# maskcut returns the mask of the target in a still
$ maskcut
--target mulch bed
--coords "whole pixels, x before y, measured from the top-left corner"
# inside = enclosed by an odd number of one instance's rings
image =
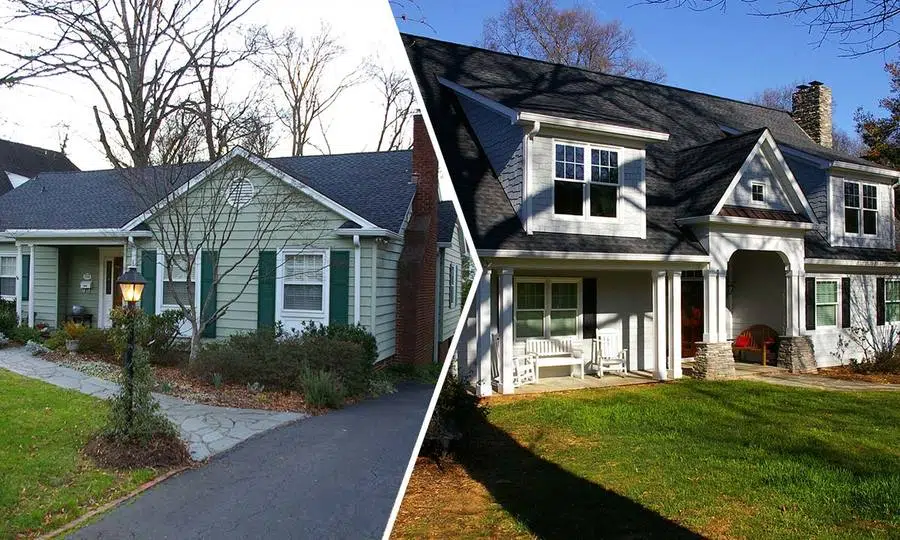
[[[123,469],[146,468],[163,469],[191,464],[192,462],[187,446],[175,435],[156,435],[147,442],[121,439],[103,435],[99,435],[90,440],[84,449],[84,453],[95,461],[100,467],[114,469]]]
[[[849,366],[839,366],[837,367],[820,369],[818,374],[827,377],[845,380],[865,382],[880,384],[900,384],[900,373],[862,373],[856,372]]]

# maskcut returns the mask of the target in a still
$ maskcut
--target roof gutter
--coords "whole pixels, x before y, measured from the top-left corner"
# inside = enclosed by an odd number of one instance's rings
[[[672,262],[709,263],[709,255],[648,254],[635,254],[588,252],[552,251],[489,249],[478,249],[477,254],[482,257],[507,258],[516,258],[525,257],[545,259],[574,260],[613,261],[636,262]]]
[[[804,266],[838,267],[872,268],[881,269],[896,269],[900,268],[900,262],[886,261],[873,261],[845,259],[836,259],[806,258]]]
[[[750,227],[756,227],[803,230],[811,230],[815,228],[815,224],[807,222],[790,222],[786,221],[752,218],[747,218],[731,216],[714,216],[701,216],[685,218],[680,218],[675,220],[677,225],[712,224],[723,224]]]
[[[334,230],[335,234],[340,236],[359,237],[387,237],[397,239],[401,238],[400,234],[381,228],[374,229],[350,228],[339,229]]]
[[[861,172],[883,177],[892,178],[896,180],[900,180],[900,172],[890,169],[879,167],[870,166],[847,162],[841,161],[834,161],[832,164],[832,168],[856,172]]]
[[[550,126],[615,136],[645,142],[655,142],[668,141],[670,136],[668,133],[607,123],[580,120],[537,113],[519,111],[516,115],[516,122],[533,122],[542,123]]]
[[[37,238],[56,237],[71,238],[94,237],[102,237],[123,238],[136,237],[147,238],[152,237],[152,232],[143,230],[130,230],[114,228],[99,228],[97,229],[8,229],[3,233],[13,238]]]

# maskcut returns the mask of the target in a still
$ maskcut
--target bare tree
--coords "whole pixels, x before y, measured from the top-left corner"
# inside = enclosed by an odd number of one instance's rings
[[[408,75],[405,71],[393,69],[388,70],[383,65],[370,63],[369,70],[372,80],[378,89],[383,109],[382,121],[376,147],[377,151],[385,151],[407,149],[411,147],[408,131],[415,99],[413,87]]]
[[[208,80],[218,69],[228,65],[230,56],[221,54],[216,49],[224,34],[255,4],[256,0],[171,0],[164,2],[145,0],[118,2],[107,0],[12,0],[20,18],[37,18],[49,22],[55,29],[49,40],[59,44],[33,60],[45,69],[73,74],[89,82],[101,104],[93,108],[101,144],[108,160],[116,167],[129,166],[142,167],[150,164],[155,146],[155,140],[167,119],[179,106],[191,87]]]
[[[123,170],[136,198],[154,214],[145,222],[152,234],[153,243],[163,257],[163,290],[157,292],[163,298],[163,305],[179,309],[190,329],[191,341],[190,363],[196,362],[202,337],[208,326],[221,318],[260,278],[259,252],[278,251],[289,246],[300,254],[317,241],[325,229],[321,224],[327,218],[320,207],[311,199],[272,175],[260,174],[248,154],[237,151],[237,157],[217,162],[204,172],[205,180],[189,186],[190,177],[198,172],[197,167],[179,165]],[[297,278],[299,272],[318,273],[325,272],[324,265],[285,264],[284,271]],[[211,277],[210,288],[216,293],[202,296],[197,278],[198,268]],[[273,274],[261,277],[274,279]]]
[[[273,36],[266,31],[261,31],[260,36],[265,52],[253,61],[267,82],[274,90],[277,99],[276,116],[291,134],[291,155],[301,156],[311,143],[317,124],[320,130],[327,131],[322,124],[323,116],[338,100],[345,91],[363,80],[361,68],[342,75],[334,75],[334,65],[346,52],[327,25],[323,24],[319,32],[311,37],[300,37],[291,29],[278,36]]]
[[[845,47],[845,56],[856,56],[895,49],[900,43],[900,35],[894,25],[895,17],[900,11],[900,3],[896,0],[786,0],[782,2],[773,2],[771,8],[765,8],[756,0],[737,0],[746,5],[751,14],[764,17],[777,17],[793,19],[810,29],[818,38],[812,43],[819,45],[826,40],[834,40]],[[644,0],[645,3],[689,8],[698,11],[717,9],[725,10],[729,0]]]
[[[636,41],[632,31],[623,27],[620,21],[602,22],[591,9],[585,7],[559,8],[555,0],[509,0],[506,9],[497,16],[486,19],[483,26],[482,45],[490,49],[593,70],[616,75],[621,75],[653,81],[665,80],[665,73],[661,66],[635,56]]]

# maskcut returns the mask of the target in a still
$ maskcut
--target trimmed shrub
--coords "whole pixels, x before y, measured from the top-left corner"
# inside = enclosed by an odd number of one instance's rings
[[[135,334],[135,343],[147,351],[150,363],[172,363],[167,357],[172,350],[177,340],[179,327],[182,316],[179,310],[168,310],[160,314],[148,315],[140,310],[135,310],[134,314]],[[119,307],[112,309],[110,316],[113,324],[108,333],[108,339],[111,344],[116,355],[121,357],[127,347],[128,337],[128,327],[127,323],[130,315],[126,309]]]
[[[57,350],[62,348],[65,346],[65,342],[69,339],[68,334],[64,330],[58,329],[52,333],[50,337],[46,340],[44,344],[48,349],[53,350]]]
[[[272,329],[261,329],[254,332],[235,334],[225,340],[206,344],[199,353],[196,364],[192,369],[198,375],[209,380],[217,372],[225,382],[243,384],[257,382],[272,388],[290,388],[298,376],[300,366],[297,353],[298,342],[297,338],[276,339],[276,332]]]
[[[0,300],[0,333],[10,336],[13,331],[18,325],[18,319],[16,311],[16,303],[12,300]]]
[[[26,343],[30,341],[39,342],[43,340],[41,329],[30,327],[26,325],[20,325],[13,328],[8,335],[10,339],[22,343]]]
[[[87,328],[85,325],[71,321],[69,321],[64,323],[63,330],[64,328],[65,332],[71,340],[80,340],[84,333]]]
[[[377,361],[378,352],[376,338],[361,325],[355,325],[333,324],[326,326],[314,323],[305,323],[300,334],[304,337],[325,337],[333,340],[350,342],[358,344],[362,349],[363,353],[371,365]]]
[[[78,352],[83,353],[105,355],[114,355],[113,347],[109,340],[107,331],[97,328],[86,328],[79,341]]]
[[[341,341],[321,336],[306,336],[301,339],[297,349],[299,365],[315,370],[325,370],[339,377],[342,382],[348,396],[355,397],[366,394],[369,389],[369,382],[372,377],[373,366],[364,353],[363,349],[359,344],[347,341]]]
[[[321,369],[314,369],[306,366],[300,370],[296,383],[297,390],[303,394],[306,403],[314,407],[327,408],[338,408],[342,406],[346,398],[343,386],[340,378],[328,371]]]

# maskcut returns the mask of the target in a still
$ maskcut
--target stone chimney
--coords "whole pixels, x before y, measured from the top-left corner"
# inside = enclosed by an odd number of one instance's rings
[[[412,181],[417,184],[410,219],[405,232],[403,247],[398,265],[396,331],[396,348],[395,359],[398,363],[423,364],[431,362],[436,344],[435,327],[436,307],[435,303],[438,250],[437,246],[438,230],[438,162],[422,117],[418,113],[413,120]]]
[[[827,148],[831,148],[833,143],[832,138],[832,96],[831,89],[818,81],[813,81],[808,84],[798,85],[792,96],[792,116],[794,120],[814,141]]]

